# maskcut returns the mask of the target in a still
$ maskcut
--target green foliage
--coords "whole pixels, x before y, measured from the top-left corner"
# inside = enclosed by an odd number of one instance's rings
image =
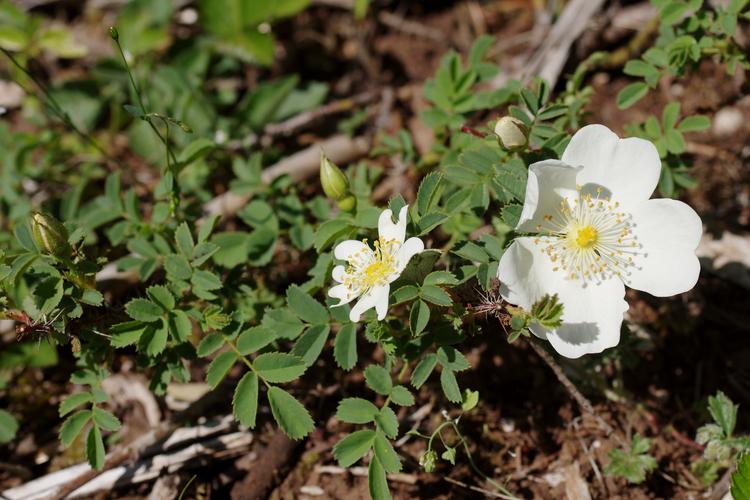
[[[626,74],[642,79],[626,86],[617,95],[617,105],[622,109],[630,107],[644,97],[651,89],[655,89],[663,76],[679,76],[696,67],[703,58],[717,56],[725,64],[728,76],[734,74],[737,68],[748,69],[750,66],[747,57],[737,39],[737,22],[740,17],[747,17],[746,8],[747,2],[743,0],[730,2],[727,7],[698,0],[651,0],[659,11],[659,36],[654,46],[645,51],[640,59],[629,60],[623,69]]]
[[[644,481],[648,473],[652,471],[657,467],[657,463],[654,457],[649,454],[651,447],[651,440],[640,436],[637,432],[633,437],[629,449],[613,449],[608,455],[610,460],[605,469],[605,474],[612,476],[621,477],[625,478],[628,482],[637,484]]]
[[[626,124],[626,129],[630,134],[650,140],[654,143],[662,160],[662,171],[659,183],[659,189],[664,196],[674,196],[682,190],[694,187],[697,183],[689,174],[688,165],[683,156],[687,149],[686,141],[684,137],[684,133],[707,130],[710,126],[710,119],[703,115],[694,115],[680,119],[680,103],[672,102],[665,106],[662,113],[661,121],[654,115],[649,116],[643,125],[635,124]]]
[[[0,370],[57,365],[59,351],[71,347],[76,367],[70,382],[82,386],[60,402],[60,439],[65,447],[80,441],[93,468],[102,468],[106,446],[120,426],[100,385],[117,356],[132,356],[135,369],[150,376],[150,390],[161,396],[172,382],[189,382],[203,366],[209,388],[233,388],[232,413],[241,425],[254,429],[266,407],[283,433],[302,440],[316,424],[304,405],[313,403],[300,379],[314,376],[331,356],[340,370],[362,370],[362,391],[339,401],[336,418],[354,428],[341,436],[332,453],[342,467],[369,460],[369,487],[372,498],[390,498],[386,475],[403,467],[395,444],[402,433],[396,413],[417,403],[414,389],[435,392],[452,404],[446,416],[475,410],[480,393],[467,388],[460,374],[471,367],[463,353],[467,339],[482,332],[475,297],[480,294],[483,311],[510,318],[511,342],[535,323],[555,329],[565,312],[555,296],[544,296],[527,312],[495,301],[498,263],[515,233],[525,195],[528,164],[560,156],[574,130],[580,127],[592,91],[585,77],[602,59],[596,53],[579,65],[557,96],[545,81],[511,82],[496,90],[486,90],[500,68],[492,62],[493,37],[479,37],[465,56],[448,53],[423,90],[430,107],[421,113],[436,140],[426,153],[406,128],[377,138],[370,157],[386,156],[404,165],[409,181],[419,182],[408,209],[407,236],[419,236],[430,248],[414,256],[390,289],[388,318],[381,322],[364,315],[364,329],[349,320],[350,304],[339,307],[328,297],[337,243],[347,239],[374,241],[381,208],[372,203],[384,171],[371,158],[341,169],[325,162],[320,184],[286,176],[270,179],[266,167],[288,156],[287,142],[268,142],[272,125],[323,104],[329,86],[294,75],[252,71],[253,85],[239,88],[231,82],[247,79],[246,63],[269,65],[274,61],[274,24],[306,8],[308,1],[246,2],[237,0],[199,1],[200,29],[173,44],[174,2],[133,0],[122,9],[112,35],[118,58],[97,62],[89,80],[52,88],[23,112],[42,133],[13,132],[0,123],[0,217],[13,232],[0,238],[0,303],[3,315],[50,333],[43,338],[2,346]],[[620,94],[620,105],[635,103],[666,74],[680,75],[707,54],[717,54],[726,64],[746,64],[743,54],[735,52],[736,23],[746,5],[735,0],[708,19],[690,15],[706,10],[692,2],[659,2],[664,27],[656,46],[625,66],[625,73],[640,78]],[[679,105],[668,104],[661,115],[632,126],[631,133],[654,141],[665,164],[660,191],[669,197],[693,182],[686,173],[684,134],[705,129],[711,124],[703,115],[680,118]],[[68,34],[50,34],[46,23],[3,2],[0,6],[0,47],[18,53],[19,63],[44,55],[72,57]],[[464,459],[504,496],[507,490],[478,471],[459,427],[459,417],[447,418],[430,437],[420,463],[429,472],[441,460],[452,465]],[[718,396],[709,405],[715,421],[703,430],[711,458],[730,461],[745,443],[733,434],[737,409]],[[612,456],[612,472],[638,481],[652,468],[648,440],[635,437],[630,450]],[[202,206],[223,191],[249,199],[232,220],[203,214]],[[108,155],[118,148],[98,148],[89,132],[100,141],[122,130],[138,169],[134,175]],[[505,149],[492,132],[501,107],[528,142]],[[134,282],[115,294],[96,279],[99,272],[112,267],[133,277]],[[10,413],[0,409],[0,442],[12,441],[19,426]],[[344,127],[353,132],[371,116],[369,110],[356,110]],[[28,180],[42,185],[48,198],[26,195]],[[356,0],[353,17],[362,20],[370,2]],[[394,212],[407,204],[405,192],[387,203]],[[45,108],[77,133],[66,131],[41,111]],[[445,440],[441,432],[451,428],[459,440]],[[488,122],[473,129],[464,126],[486,116]],[[380,359],[372,365],[369,354],[375,346]],[[715,470],[706,458],[706,477]]]
[[[0,443],[6,443],[11,441],[14,439],[19,427],[17,420],[8,412],[6,410],[0,409]]]
[[[261,25],[293,15],[306,7],[310,0],[285,0],[270,2],[244,2],[240,0],[201,0],[199,6],[202,23],[206,31],[211,35],[210,42],[216,51],[239,58],[246,62],[267,65],[273,63],[274,40],[272,34],[262,29]]]
[[[693,468],[697,470],[703,482],[710,485],[718,479],[718,471],[731,466],[744,454],[750,451],[750,440],[745,436],[734,436],[738,407],[722,391],[718,391],[716,395],[708,397],[708,411],[714,422],[700,426],[696,434],[696,443],[705,446],[702,459],[694,463]]]
[[[737,470],[731,475],[731,495],[734,500],[746,500],[750,499],[750,454],[746,454],[738,461]]]
[[[0,48],[10,51],[22,53],[24,57],[34,58],[46,53],[62,58],[80,58],[87,54],[86,47],[77,42],[70,31],[60,26],[54,26],[47,22],[41,17],[25,12],[8,0],[3,0],[0,4]]]

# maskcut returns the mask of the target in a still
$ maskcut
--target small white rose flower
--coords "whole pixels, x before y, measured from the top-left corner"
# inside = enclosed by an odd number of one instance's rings
[[[530,165],[525,201],[516,231],[537,233],[537,237],[518,237],[504,253],[499,264],[500,293],[505,300],[526,309],[546,294],[557,294],[564,306],[562,325],[555,329],[547,329],[535,323],[530,328],[534,334],[549,341],[557,352],[566,357],[577,358],[588,353],[597,353],[618,344],[623,315],[629,306],[624,299],[625,285],[661,297],[674,295],[690,290],[697,282],[700,266],[695,253],[702,231],[701,220],[694,210],[680,201],[669,199],[649,199],[657,186],[662,164],[655,147],[651,142],[638,138],[621,139],[603,125],[591,125],[578,130],[559,160],[546,160]]]
[[[338,265],[332,270],[332,278],[340,284],[331,288],[328,293],[330,297],[340,299],[338,306],[346,304],[359,297],[361,299],[351,308],[350,317],[351,322],[358,322],[364,312],[375,307],[378,320],[383,320],[387,313],[390,288],[390,284],[399,277],[411,258],[424,250],[424,244],[417,236],[405,240],[408,205],[400,210],[397,224],[392,222],[392,210],[386,209],[380,215],[378,223],[379,239],[375,241],[373,250],[365,241],[347,240],[340,243],[334,248],[334,257],[348,262],[348,266]]]

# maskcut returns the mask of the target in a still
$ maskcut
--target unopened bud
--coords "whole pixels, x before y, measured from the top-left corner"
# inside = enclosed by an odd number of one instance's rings
[[[68,232],[62,223],[50,214],[34,212],[31,218],[31,224],[32,232],[35,242],[43,252],[61,259],[68,259],[73,251],[68,241]]]
[[[109,36],[115,41],[119,40],[119,33],[117,29],[113,26],[112,26],[108,28],[108,30]]]
[[[328,197],[338,202],[341,209],[347,211],[353,210],[356,205],[356,201],[350,192],[348,180],[342,171],[326,157],[321,150],[320,175],[321,183],[323,190]]]
[[[528,130],[521,120],[510,116],[504,116],[498,120],[495,126],[494,131],[498,138],[502,147],[508,150],[523,147],[527,142],[527,138]]]
[[[355,211],[357,204],[357,199],[352,195],[350,195],[337,202],[338,207],[345,212],[351,213]]]
[[[437,453],[430,449],[423,453],[420,458],[419,463],[427,473],[431,473],[434,469],[437,458]]]

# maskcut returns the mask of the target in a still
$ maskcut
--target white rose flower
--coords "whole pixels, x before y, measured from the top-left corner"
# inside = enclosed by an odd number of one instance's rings
[[[549,341],[557,352],[568,358],[576,358],[588,353],[597,353],[618,344],[623,315],[629,306],[624,299],[625,285],[663,298],[690,290],[697,282],[700,266],[695,253],[702,231],[701,218],[687,205],[674,199],[649,199],[660,178],[661,162],[655,146],[651,142],[638,138],[621,139],[602,124],[583,127],[574,135],[560,160],[546,160],[530,165],[524,205],[516,231],[537,233],[537,237],[518,237],[504,253],[499,264],[500,293],[505,300],[526,309],[546,294],[557,294],[564,307],[561,326],[555,329],[547,329],[535,323],[530,328],[534,334]]]
[[[424,244],[417,236],[405,240],[408,205],[400,210],[397,224],[392,222],[392,210],[386,209],[380,215],[378,223],[379,239],[375,241],[373,250],[365,241],[347,240],[340,243],[334,248],[334,257],[348,262],[348,266],[338,265],[332,270],[332,278],[340,284],[331,288],[328,293],[329,297],[341,299],[337,306],[346,304],[359,297],[361,299],[351,308],[350,317],[351,322],[358,322],[364,312],[375,307],[378,320],[383,320],[387,313],[390,288],[390,284],[399,277],[411,258],[424,250]]]

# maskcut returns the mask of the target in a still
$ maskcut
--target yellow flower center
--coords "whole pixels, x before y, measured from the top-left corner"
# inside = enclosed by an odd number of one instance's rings
[[[602,197],[602,189],[598,188],[595,195],[583,192],[579,185],[577,196],[571,200],[563,199],[555,212],[544,215],[544,223],[537,226],[538,235],[534,240],[550,258],[554,272],[563,272],[567,279],[598,282],[614,275],[626,280],[635,264],[635,257],[641,253],[641,246],[633,232],[632,216],[620,209],[618,202],[614,202],[608,197]]]
[[[351,290],[365,290],[377,286],[385,285],[396,271],[397,262],[396,255],[400,245],[394,240],[381,239],[374,241],[374,250],[368,247],[364,248],[359,252],[350,257],[346,273],[349,277],[342,282]]]
[[[575,244],[579,247],[585,249],[591,248],[596,245],[598,238],[598,233],[596,229],[590,225],[588,225],[578,229],[576,235],[575,240]]]
[[[392,264],[388,261],[381,260],[377,260],[365,268],[362,278],[363,282],[372,285],[376,284],[382,281],[393,272],[394,268]]]

